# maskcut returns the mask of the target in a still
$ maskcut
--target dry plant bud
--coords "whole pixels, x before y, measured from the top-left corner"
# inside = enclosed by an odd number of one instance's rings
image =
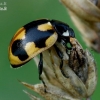
[[[100,53],[100,0],[60,0],[65,7],[68,8],[68,11],[72,20],[75,24],[78,29],[81,33],[84,40],[88,46],[92,48],[96,51]]]
[[[96,87],[97,81],[97,76],[96,67],[94,59],[91,54],[88,50],[83,50],[82,46],[79,43],[76,39],[71,38],[71,43],[72,47],[70,50],[66,48],[65,44],[63,44],[63,40],[61,43],[57,42],[56,42],[54,46],[43,52],[43,71],[41,77],[44,83],[45,83],[45,87],[42,83],[34,85],[32,85],[24,82],[20,82],[24,85],[30,89],[31,89],[39,94],[44,98],[47,100],[80,100],[83,98],[87,98],[85,99],[90,100],[89,98],[93,93]],[[30,96],[31,100],[41,100],[41,99],[36,97],[29,93],[25,91],[25,93],[26,93]],[[56,47],[59,49],[63,56],[62,59],[59,57],[55,48]],[[40,58],[36,57],[34,59],[36,63],[37,66]],[[62,68],[61,66],[62,64]]]

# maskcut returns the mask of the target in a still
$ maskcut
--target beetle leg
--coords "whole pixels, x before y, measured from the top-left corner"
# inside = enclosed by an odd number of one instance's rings
[[[71,50],[72,48],[72,44],[71,43],[67,41],[67,43],[65,40],[61,40],[61,44],[63,44],[63,45],[66,49],[67,50]],[[70,46],[67,45],[68,43],[69,45]]]
[[[58,56],[60,57],[63,62],[63,54],[60,50],[55,44],[54,46]],[[60,67],[62,67],[61,65]]]
[[[65,49],[66,49],[66,53],[69,56],[70,55],[70,50],[72,50],[72,45],[71,42],[69,42],[64,40],[63,39],[59,40],[60,43],[64,46]],[[68,44],[70,45],[68,46]],[[69,47],[70,46],[70,47]]]
[[[44,85],[45,90],[44,90],[46,93],[46,87],[45,83],[41,77],[42,72],[43,68],[43,56],[41,52],[40,54],[40,60],[38,66],[39,78],[42,82]]]
[[[60,68],[63,75],[66,77],[66,76],[63,71],[62,69],[63,65],[63,54],[60,50],[55,44],[54,46],[56,51],[58,56],[59,56],[61,60],[60,64]]]
[[[40,60],[38,66],[39,76],[39,80],[41,75],[42,74],[43,66],[43,56],[41,52],[40,55]]]

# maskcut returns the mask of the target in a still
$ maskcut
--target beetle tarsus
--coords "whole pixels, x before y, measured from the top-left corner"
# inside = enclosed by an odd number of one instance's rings
[[[55,44],[54,46],[56,51],[58,55],[61,59],[62,61],[63,59],[63,54]]]
[[[47,87],[45,83],[41,77],[40,75],[39,78],[42,82],[44,86],[44,92],[46,93],[47,92],[46,89]]]
[[[60,57],[61,61],[60,65],[60,69],[62,69],[63,65],[63,54],[55,44],[54,46],[58,56]]]
[[[39,80],[40,78],[41,73],[42,75],[43,65],[43,56],[41,52],[40,55],[40,60],[38,66],[39,76]]]
[[[43,68],[43,56],[41,52],[40,55],[40,60],[38,65],[39,77],[39,78],[42,82],[44,86],[44,92],[46,92],[46,88],[47,88],[45,83],[41,77],[42,72]]]

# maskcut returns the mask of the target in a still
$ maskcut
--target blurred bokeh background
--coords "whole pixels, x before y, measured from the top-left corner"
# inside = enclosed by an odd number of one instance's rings
[[[38,78],[38,73],[37,68],[33,60],[23,66],[22,68],[18,69],[12,69],[10,66],[8,58],[8,46],[11,39],[17,30],[25,24],[37,19],[46,18],[50,19],[54,19],[62,21],[69,24],[74,30],[76,34],[76,36],[79,41],[84,48],[85,49],[87,48],[86,45],[83,40],[82,40],[78,30],[76,28],[72,22],[65,8],[59,1],[60,0],[4,0],[0,0],[0,7],[7,7],[7,9],[5,10],[0,10],[0,100],[30,100],[30,98],[22,91],[24,90],[28,91],[34,94],[36,94],[35,93],[28,89],[18,82],[18,80],[24,81],[31,84],[35,84],[40,82]],[[95,53],[94,51],[90,49],[91,52],[95,59],[97,65],[98,77],[98,82],[97,87],[92,97],[92,100],[99,100],[100,88],[100,78],[99,80],[100,74],[100,64],[99,57],[100,59],[100,54]],[[5,5],[1,5],[1,3],[4,3],[5,1]]]

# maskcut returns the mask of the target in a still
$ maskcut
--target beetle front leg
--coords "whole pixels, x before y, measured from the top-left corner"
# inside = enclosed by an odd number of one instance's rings
[[[40,60],[38,66],[39,78],[40,79],[42,78],[40,77],[42,73],[43,67],[43,56],[41,52],[40,54]]]
[[[43,68],[43,56],[41,52],[40,55],[40,60],[38,66],[39,78],[42,82],[44,85],[45,91],[46,93],[46,87],[45,83],[41,77],[42,72]]]
[[[61,61],[60,66],[60,70],[63,66],[63,54],[55,44],[54,46],[58,56],[60,57]]]
[[[58,56],[59,56],[61,60],[60,64],[60,68],[63,75],[66,77],[66,76],[63,71],[62,69],[63,65],[63,54],[60,50],[55,44],[54,46],[56,51]]]

